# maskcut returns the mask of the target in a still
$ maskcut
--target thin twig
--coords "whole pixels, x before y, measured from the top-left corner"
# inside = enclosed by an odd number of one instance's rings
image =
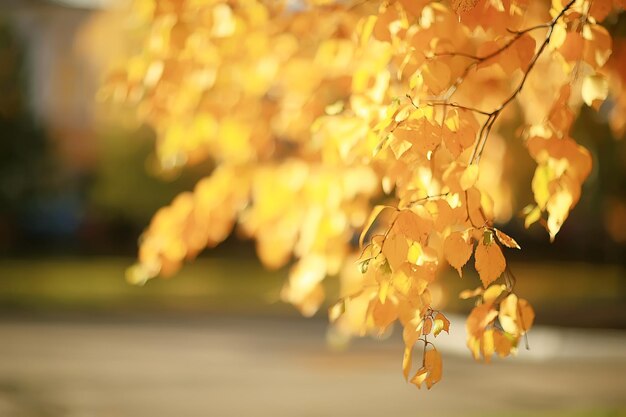
[[[554,27],[563,15],[572,7],[576,0],[571,0],[552,20],[547,26],[548,30],[544,39],[538,50],[534,55],[529,64],[521,80],[516,88],[510,96],[497,108],[492,113],[492,118],[486,122],[487,126],[485,130],[485,136],[482,143],[478,142],[474,153],[475,159],[470,160],[470,163],[479,162],[483,152],[490,132],[493,125],[502,111],[520,94],[531,72],[534,68],[537,62],[548,45],[554,32]],[[540,25],[533,28],[543,27],[546,25]],[[479,148],[478,152],[475,151]]]

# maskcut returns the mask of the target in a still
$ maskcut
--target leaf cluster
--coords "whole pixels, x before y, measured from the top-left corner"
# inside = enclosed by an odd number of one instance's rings
[[[537,164],[531,185],[535,199],[523,209],[526,227],[541,223],[553,240],[580,197],[582,185],[592,170],[592,156],[568,133],[580,108],[611,102],[610,125],[618,135],[626,129],[625,59],[610,59],[615,45],[601,22],[625,6],[623,0],[558,0],[535,3],[524,0],[403,0],[344,2],[321,0],[294,2],[250,0],[137,0],[133,15],[144,34],[144,49],[110,77],[100,96],[136,104],[139,118],[157,131],[156,154],[164,171],[207,162],[215,167],[213,172],[156,214],[141,240],[138,263],[128,271],[130,281],[142,283],[158,275],[169,275],[202,250],[221,243],[233,230],[256,241],[258,256],[267,267],[278,268],[295,259],[281,296],[308,316],[317,312],[325,297],[323,281],[328,275],[341,277],[341,298],[328,312],[338,330],[351,336],[385,332],[395,322],[402,324],[405,344],[403,371],[408,380],[415,344],[422,344],[422,365],[410,381],[429,388],[441,379],[441,357],[433,342],[450,324],[434,303],[430,288],[446,262],[461,273],[472,256],[483,286],[462,296],[477,298],[476,306],[467,320],[468,346],[476,359],[513,354],[535,318],[531,306],[514,293],[515,278],[504,257],[508,249],[520,249],[516,241],[494,226],[511,212],[510,186],[503,173],[507,162],[502,155],[508,141],[522,141]],[[518,123],[517,135],[506,134],[502,122]],[[359,248],[353,242],[360,233]]]

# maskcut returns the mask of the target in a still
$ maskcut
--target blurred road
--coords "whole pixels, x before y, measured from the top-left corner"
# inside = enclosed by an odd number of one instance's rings
[[[517,358],[485,365],[476,363],[465,352],[461,355],[442,340],[444,355],[444,380],[431,391],[420,391],[403,381],[400,368],[403,347],[397,334],[385,341],[357,340],[347,351],[331,351],[325,344],[326,324],[320,320],[255,318],[155,319],[5,319],[0,322],[0,417],[139,417],[352,416],[423,416],[622,415],[626,409],[626,336],[622,333],[568,333],[563,336],[545,329],[531,335],[532,351],[547,349],[551,353],[530,355],[522,350]]]

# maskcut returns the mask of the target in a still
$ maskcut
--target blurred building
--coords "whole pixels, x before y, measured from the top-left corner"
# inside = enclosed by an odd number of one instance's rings
[[[111,0],[8,0],[8,19],[24,48],[27,77],[28,104],[36,120],[44,125],[54,142],[56,149],[64,159],[64,165],[81,170],[93,163],[94,143],[92,139],[94,124],[94,99],[103,71],[104,58],[97,63],[92,58],[97,54],[109,57],[116,45],[113,29],[106,39],[108,43],[104,49],[89,54],[89,33],[97,23],[101,11],[112,6]]]
[[[112,8],[112,1],[96,0],[4,0],[0,9],[0,29],[2,36],[0,52],[3,56],[0,77],[6,93],[0,104],[0,157],[3,163],[0,169],[0,248],[12,253],[39,247],[46,251],[49,247],[75,247],[85,219],[90,184],[98,163],[98,150],[95,96],[102,77],[113,57],[121,48],[121,33],[115,26],[120,20],[113,17],[114,12],[103,12]]]

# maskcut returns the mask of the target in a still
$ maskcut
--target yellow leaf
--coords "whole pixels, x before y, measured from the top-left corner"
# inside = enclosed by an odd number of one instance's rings
[[[541,217],[541,209],[537,206],[531,206],[533,207],[526,215],[524,222],[525,228],[528,228],[533,224],[538,221]]]
[[[432,60],[422,67],[422,74],[425,84],[433,94],[439,94],[449,87],[451,71],[449,66],[437,60]]]
[[[489,304],[487,303],[492,303],[495,299],[499,297],[502,292],[506,289],[506,285],[492,285],[484,291],[483,298],[484,303]]]
[[[506,261],[498,244],[494,243],[486,245],[482,242],[477,245],[475,252],[475,267],[485,288],[499,277],[504,272],[506,265]]]
[[[380,284],[378,296],[381,303],[385,303],[386,301],[390,286],[390,284],[389,280],[385,279]]]
[[[398,315],[397,305],[388,298],[385,303],[381,303],[378,299],[373,300],[372,314],[371,312],[374,325],[382,332],[394,321],[397,319]]]
[[[573,204],[573,199],[571,193],[567,190],[562,190],[555,194],[548,200],[547,209],[549,214],[547,222],[547,226],[551,241],[553,241],[556,235],[565,221]]]
[[[468,261],[472,253],[473,246],[461,232],[453,232],[445,239],[443,248],[446,259],[458,272],[461,277],[462,275],[462,268]]]
[[[406,346],[413,346],[417,341],[421,335],[421,327],[423,322],[420,320],[418,325],[415,325],[414,319],[409,322],[411,323],[405,324],[403,331],[403,340]]]
[[[416,265],[423,252],[420,244],[416,242],[412,242],[414,243],[410,246],[407,256],[408,263],[409,262]]]
[[[430,215],[424,207],[420,205],[412,209],[406,209],[401,211],[398,215],[395,227],[398,231],[412,241],[416,241],[423,245],[427,243],[428,238],[434,226],[434,224],[430,218]]]
[[[403,374],[405,378],[405,380],[408,380],[408,376],[410,372],[412,363],[412,353],[413,347],[412,345],[410,346],[406,346],[404,352],[402,366]]]
[[[490,363],[491,357],[494,353],[495,349],[494,342],[494,329],[490,329],[485,331],[481,339],[481,350],[484,358],[487,363]]]
[[[550,197],[549,184],[553,176],[553,174],[549,166],[541,164],[537,166],[536,170],[531,183],[535,199],[540,209],[545,209],[545,208]]]
[[[472,164],[467,167],[463,172],[460,178],[460,185],[462,190],[465,191],[471,188],[475,185],[478,178],[479,168],[478,164]]]
[[[344,110],[344,102],[340,100],[336,102],[325,107],[325,113],[329,115],[336,115],[340,113]]]
[[[412,146],[411,142],[404,140],[399,138],[392,134],[388,142],[389,146],[392,150],[396,159],[400,159],[404,153],[408,151]]]
[[[411,380],[410,382],[414,384],[419,388],[421,389],[421,385],[426,379],[428,375],[428,371],[424,368],[420,368],[416,374]]]
[[[311,316],[316,312],[324,297],[323,287],[320,284],[325,277],[327,272],[327,264],[326,260],[322,255],[310,254],[302,258],[291,268],[288,281],[281,291],[281,298],[293,304],[299,308],[304,315]]]
[[[459,298],[463,299],[467,299],[481,295],[484,293],[484,289],[482,287],[478,287],[473,290],[466,290],[462,291],[459,295]]]
[[[332,323],[336,321],[345,311],[345,300],[341,299],[334,304],[328,309],[329,321]]]
[[[398,271],[407,258],[409,247],[406,238],[402,235],[395,233],[390,233],[385,240],[383,245],[382,252],[387,260],[392,271]]]
[[[480,339],[474,336],[468,336],[467,343],[467,345],[471,352],[473,357],[475,360],[479,360],[480,356]]]
[[[399,293],[406,296],[409,292],[414,283],[412,278],[412,266],[408,263],[404,263],[399,270],[394,272],[392,276],[392,281],[393,289]]]
[[[504,331],[510,334],[514,335],[518,335],[518,325],[517,321],[518,311],[518,299],[515,294],[511,294],[501,302],[500,307],[498,319]]]
[[[555,26],[554,24],[552,35],[550,39],[549,44],[553,49],[558,49],[565,43],[567,36],[567,28],[563,21],[559,21]]]
[[[437,313],[434,320],[434,330],[433,332],[434,336],[438,336],[441,331],[446,331],[444,332],[449,333],[450,321],[441,313]]]
[[[598,100],[602,101],[605,100],[608,94],[609,90],[608,80],[604,76],[597,74],[586,76],[583,80],[581,94],[584,101],[588,106],[594,106],[594,102]]]

